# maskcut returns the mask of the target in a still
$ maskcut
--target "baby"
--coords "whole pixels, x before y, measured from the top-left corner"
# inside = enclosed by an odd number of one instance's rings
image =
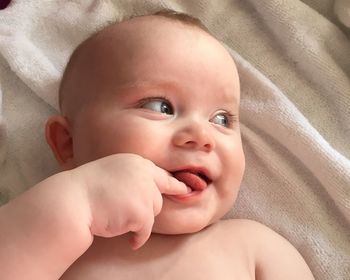
[[[294,247],[276,233],[259,223],[247,220],[219,220],[231,208],[237,196],[245,167],[245,160],[242,148],[239,120],[240,87],[236,66],[229,53],[206,29],[198,20],[187,15],[164,11],[151,15],[136,17],[117,24],[113,24],[87,39],[74,52],[65,71],[60,88],[60,101],[61,115],[50,117],[46,127],[46,138],[64,171],[48,178],[0,208],[0,259],[2,280],[105,279],[266,279],[270,280],[313,279],[309,268]]]

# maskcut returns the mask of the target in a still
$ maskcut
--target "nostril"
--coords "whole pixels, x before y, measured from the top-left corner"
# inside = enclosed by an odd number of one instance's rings
[[[175,133],[172,141],[176,146],[191,149],[195,149],[202,150],[207,152],[212,151],[215,147],[215,141],[213,135],[206,129],[201,126],[189,125]]]
[[[205,148],[209,150],[213,149],[213,145],[208,143],[204,145]]]
[[[213,150],[214,145],[210,143],[204,143],[206,144],[201,143],[198,141],[188,141],[182,146],[193,149],[197,149],[205,151],[209,151]]]
[[[186,140],[185,145],[188,146],[196,145],[196,142],[194,141],[187,141]]]

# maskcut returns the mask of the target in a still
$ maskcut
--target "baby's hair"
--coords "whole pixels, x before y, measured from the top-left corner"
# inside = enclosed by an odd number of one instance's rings
[[[155,12],[146,14],[138,15],[133,15],[127,18],[125,18],[119,23],[129,20],[140,17],[149,16],[156,16],[163,17],[170,20],[177,21],[190,26],[198,28],[205,32],[214,37],[200,19],[193,16],[189,14],[169,9],[162,9]],[[91,38],[96,35],[108,25],[98,30],[81,43],[79,45],[74,51],[71,56],[65,69],[59,88],[59,95],[58,97],[59,107],[62,111],[62,104],[64,87],[68,74],[70,70],[74,65],[74,61],[81,46],[85,43]]]
[[[156,16],[161,16],[169,19],[178,21],[191,26],[195,26],[198,27],[204,31],[208,33],[210,33],[209,29],[208,29],[200,19],[189,14],[169,9],[163,9],[150,14],[144,14],[140,16],[151,16],[151,15]],[[139,16],[131,16],[130,19],[134,18]]]

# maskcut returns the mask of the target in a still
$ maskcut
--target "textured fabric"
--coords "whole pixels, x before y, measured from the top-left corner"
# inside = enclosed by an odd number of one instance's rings
[[[348,28],[340,22],[334,10],[334,0],[211,0],[187,1],[183,0],[145,1],[94,1],[90,0],[62,1],[43,1],[15,0],[5,9],[0,11],[0,98],[2,92],[2,119],[0,118],[0,205],[59,169],[45,142],[44,129],[46,118],[57,110],[57,89],[65,65],[73,49],[92,32],[111,22],[133,14],[140,14],[166,7],[190,13],[202,19],[216,37],[225,44],[237,63],[242,83],[241,123],[242,135],[247,162],[247,167],[238,201],[225,218],[250,218],[264,223],[288,239],[303,255],[317,279],[350,279],[350,56],[350,33]],[[347,1],[337,1],[346,11]]]

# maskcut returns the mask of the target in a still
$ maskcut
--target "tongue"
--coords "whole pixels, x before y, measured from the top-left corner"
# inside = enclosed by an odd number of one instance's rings
[[[207,186],[207,185],[206,181],[199,176],[188,171],[179,171],[172,174],[178,180],[184,183],[194,191],[200,191],[204,190]]]

